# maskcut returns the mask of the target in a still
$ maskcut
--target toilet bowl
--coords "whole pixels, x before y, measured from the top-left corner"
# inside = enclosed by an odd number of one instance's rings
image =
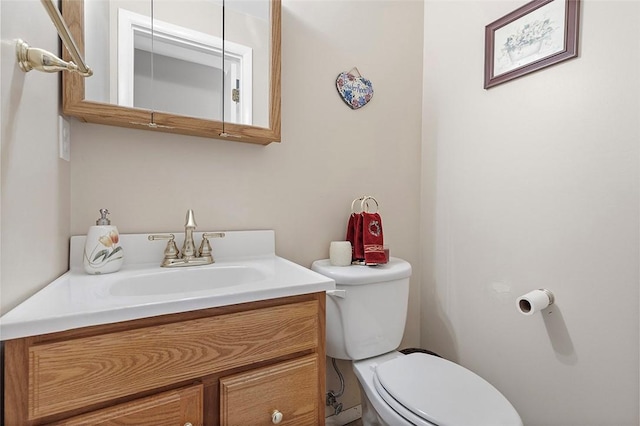
[[[395,426],[522,426],[522,422],[517,412],[505,397],[492,385],[468,369],[439,357],[423,353],[413,353],[406,355],[396,351],[402,338],[406,319],[411,265],[402,259],[391,258],[388,264],[372,267],[355,265],[344,267],[331,266],[327,259],[313,262],[312,270],[336,280],[336,290],[327,294],[326,352],[329,357],[350,360],[361,390],[363,419],[364,426],[384,425]]]
[[[409,425],[426,426],[511,426],[522,425],[519,415],[506,398],[492,385],[474,373],[457,364],[435,356],[419,353],[404,355],[397,351],[381,356],[353,362],[353,367],[366,401],[376,413],[378,418],[367,423],[373,425],[377,424],[399,426]]]

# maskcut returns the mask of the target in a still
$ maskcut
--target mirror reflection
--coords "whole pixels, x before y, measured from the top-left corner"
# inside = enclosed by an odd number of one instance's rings
[[[94,76],[86,81],[85,100],[198,118],[264,127],[269,127],[270,42],[270,0],[88,0],[84,4],[86,62],[93,64]]]

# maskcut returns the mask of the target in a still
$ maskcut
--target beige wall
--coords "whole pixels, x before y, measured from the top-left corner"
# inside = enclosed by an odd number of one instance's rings
[[[39,1],[1,1],[0,6],[1,30],[1,133],[1,214],[0,313],[4,313],[64,272],[68,266],[68,241],[70,233],[70,164],[58,158],[57,127],[59,95],[59,75],[32,71],[26,74],[19,69],[15,59],[15,39],[22,38],[33,46],[55,51],[58,45],[56,31]]]
[[[585,1],[581,16],[580,57],[485,91],[483,87],[484,26],[520,6],[525,2],[431,1],[425,2],[423,144],[423,233],[422,345],[458,361],[493,382],[517,408],[527,426],[579,425],[638,426],[639,143],[640,139],[640,1]],[[515,312],[516,297],[542,286],[554,292],[557,303],[550,314],[526,317]]]

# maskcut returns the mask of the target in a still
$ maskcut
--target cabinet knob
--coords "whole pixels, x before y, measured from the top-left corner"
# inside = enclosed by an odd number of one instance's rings
[[[182,426],[193,426],[191,422],[187,422]]]
[[[274,424],[279,424],[283,419],[283,415],[280,411],[276,410],[275,409],[272,413],[272,417],[271,417],[273,425]]]

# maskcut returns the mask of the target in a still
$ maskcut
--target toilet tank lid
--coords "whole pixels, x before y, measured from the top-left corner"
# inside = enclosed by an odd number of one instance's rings
[[[390,281],[407,278],[411,276],[412,269],[410,264],[406,261],[399,258],[391,257],[388,263],[375,266],[363,266],[359,265],[341,266],[332,266],[328,259],[317,260],[313,262],[311,268],[312,270],[335,280],[337,285],[359,285]]]

